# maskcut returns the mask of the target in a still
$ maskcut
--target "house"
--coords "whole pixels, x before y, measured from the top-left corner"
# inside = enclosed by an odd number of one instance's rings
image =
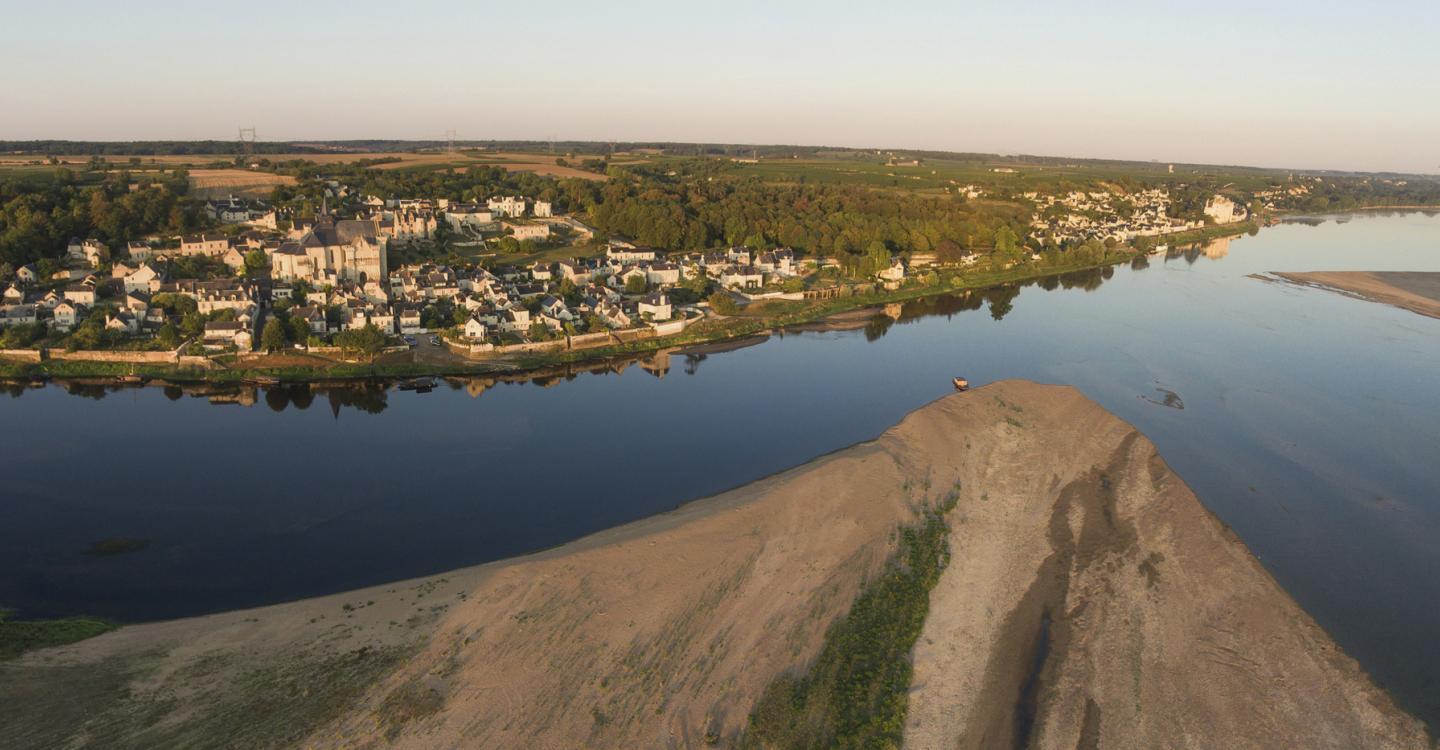
[[[127,292],[144,291],[156,291],[164,280],[163,274],[147,262],[141,265],[122,279],[123,286]]]
[[[249,348],[250,336],[246,325],[238,321],[210,321],[205,324],[204,339],[205,343],[210,344],[235,345],[240,348]]]
[[[548,201],[544,201],[536,200],[533,204],[532,212],[535,217],[544,217],[548,218],[553,216],[552,204]]]
[[[104,328],[111,331],[117,331],[129,335],[134,335],[140,333],[140,320],[130,312],[122,310],[106,314]]]
[[[620,263],[653,262],[658,258],[659,252],[653,248],[643,247],[637,247],[623,243],[611,242],[606,249],[606,258],[611,261]]]
[[[32,263],[23,265],[17,268],[15,274],[17,282],[28,285],[35,283],[40,279],[35,265]]]
[[[19,304],[23,303],[26,297],[26,293],[15,282],[8,286],[0,297],[4,304],[11,305]]]
[[[490,224],[495,220],[495,212],[487,206],[475,204],[458,204],[447,207],[444,216],[452,228],[459,229],[465,226],[477,227]]]
[[[407,306],[399,310],[397,316],[397,321],[402,333],[412,333],[419,332],[422,327],[422,321],[421,308],[417,306]]]
[[[471,315],[466,321],[464,328],[464,334],[466,338],[475,341],[485,340],[488,336],[488,326],[475,315]]]
[[[719,282],[723,287],[740,289],[755,288],[762,286],[764,282],[763,273],[756,267],[745,265],[726,265],[719,274]]]
[[[151,259],[154,253],[154,249],[146,242],[132,241],[127,244],[127,255],[132,262],[143,262]]]
[[[298,318],[305,321],[312,334],[323,335],[327,332],[327,323],[324,310],[312,305],[292,308],[289,313],[292,320]]]
[[[679,284],[681,276],[680,268],[677,264],[662,262],[650,264],[644,267],[648,284],[662,286]]]
[[[899,259],[893,259],[889,267],[880,271],[877,275],[882,281],[898,283],[904,280],[906,276],[906,270],[903,262]]]
[[[589,283],[591,279],[591,269],[581,260],[563,260],[557,264],[561,277],[565,279],[569,279],[578,286],[584,285]]]
[[[625,328],[631,326],[632,320],[630,317],[620,306],[609,303],[603,303],[595,309],[595,313],[608,328]]]
[[[64,298],[70,301],[90,306],[94,305],[96,298],[95,286],[83,283],[66,285],[63,294]]]
[[[74,327],[80,319],[84,317],[86,308],[82,305],[66,300],[56,305],[52,312],[54,327],[62,331],[68,331]]]
[[[548,294],[542,301],[540,307],[540,312],[545,315],[563,321],[573,320],[573,316],[566,305],[563,300]]]
[[[110,256],[108,247],[103,243],[95,239],[87,239],[82,241],[77,238],[72,238],[67,246],[67,259],[76,262],[86,262],[93,266],[97,266],[108,260]]]
[[[124,300],[124,307],[131,310],[142,312],[150,308],[151,296],[147,291],[130,291],[126,293]]]
[[[613,283],[622,288],[628,286],[631,279],[637,278],[649,285],[649,276],[645,269],[638,266],[629,266],[624,270],[613,277]]]
[[[658,321],[669,320],[673,315],[672,306],[666,295],[661,292],[654,292],[641,298],[638,303],[637,308],[641,316],[648,316],[649,320]]]
[[[38,311],[36,305],[24,304],[8,305],[0,309],[0,327],[6,327],[31,324],[36,322],[38,318]]]
[[[529,329],[532,322],[529,311],[523,307],[516,306],[502,311],[500,318],[500,327],[504,330],[515,332],[523,332]]]
[[[1249,214],[1244,207],[1224,196],[1217,194],[1208,200],[1203,213],[1217,224],[1228,224],[1244,220]]]
[[[231,246],[231,240],[223,234],[213,233],[203,233],[178,237],[179,243],[179,254],[183,256],[201,255],[213,257],[223,255]]]
[[[525,215],[526,209],[526,199],[521,196],[498,196],[490,198],[487,202],[487,206],[496,216],[503,217],[517,218]]]
[[[232,246],[225,251],[220,257],[221,262],[233,270],[239,271],[245,268],[246,264],[245,254],[241,253],[237,247]]]
[[[500,226],[518,240],[541,240],[548,239],[551,233],[550,224],[534,222],[502,221]]]

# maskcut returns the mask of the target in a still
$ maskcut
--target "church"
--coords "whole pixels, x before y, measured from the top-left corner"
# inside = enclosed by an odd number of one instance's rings
[[[278,280],[303,280],[317,285],[334,284],[342,280],[358,282],[382,281],[386,278],[388,238],[380,232],[379,221],[359,219],[338,220],[328,215],[322,215],[297,239],[283,243],[272,255],[272,277]]]

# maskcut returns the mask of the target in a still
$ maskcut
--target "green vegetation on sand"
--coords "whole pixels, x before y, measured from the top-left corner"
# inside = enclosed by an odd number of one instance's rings
[[[0,662],[13,659],[29,651],[73,643],[103,634],[118,627],[115,623],[99,619],[80,617],[51,620],[17,621],[9,619],[8,614],[0,610]]]
[[[863,589],[847,615],[830,627],[817,660],[803,676],[783,675],[770,684],[752,712],[750,725],[739,746],[749,748],[839,748],[900,747],[912,673],[910,654],[929,611],[929,594],[949,559],[948,526],[943,515],[955,505],[954,494],[941,507],[928,510],[920,522],[899,532],[899,549],[882,574]]]

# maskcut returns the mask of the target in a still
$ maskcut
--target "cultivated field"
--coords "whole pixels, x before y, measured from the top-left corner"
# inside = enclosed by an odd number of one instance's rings
[[[258,154],[253,158],[273,163],[301,160],[323,165],[345,164],[366,160],[393,160],[374,166],[383,170],[481,166],[497,166],[512,171],[526,171],[545,176],[604,180],[604,175],[572,167],[556,165],[557,156],[548,154],[494,153],[479,151],[458,151],[454,153],[438,152],[353,152]],[[105,156],[104,161],[116,168],[128,168],[136,172],[165,169],[186,168],[192,170],[192,179],[197,172],[220,162],[233,163],[234,155],[214,154],[173,154],[150,156]],[[86,155],[58,155],[56,164],[48,164],[45,156],[33,154],[0,154],[0,177],[13,171],[44,172],[63,167],[81,171],[89,166],[93,157]],[[229,183],[241,183],[238,174],[257,175],[261,174],[239,169],[209,169],[218,187],[229,187]],[[266,189],[280,183],[255,181],[255,185]],[[207,189],[211,185],[199,184],[191,183],[198,189]]]
[[[201,197],[217,198],[229,195],[262,197],[268,195],[276,185],[294,184],[296,180],[292,177],[242,169],[197,169],[190,172],[189,180],[192,194]]]

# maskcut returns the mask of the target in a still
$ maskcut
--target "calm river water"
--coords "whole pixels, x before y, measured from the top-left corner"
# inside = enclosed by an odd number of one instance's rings
[[[665,377],[638,367],[527,384],[454,384],[429,393],[273,389],[247,408],[152,388],[13,388],[0,406],[0,605],[32,617],[86,613],[135,621],[276,602],[426,574],[541,549],[738,485],[877,434],[909,411],[950,391],[949,376],[964,373],[974,384],[1012,377],[1071,384],[1145,432],[1209,507],[1232,526],[1301,604],[1409,708],[1440,724],[1440,321],[1375,303],[1248,278],[1253,272],[1317,270],[1440,270],[1440,216],[1411,214],[1340,217],[1283,225],[1246,237],[1137,264],[998,292],[913,302],[859,331],[780,335],[761,345],[705,357],[671,357]]]

